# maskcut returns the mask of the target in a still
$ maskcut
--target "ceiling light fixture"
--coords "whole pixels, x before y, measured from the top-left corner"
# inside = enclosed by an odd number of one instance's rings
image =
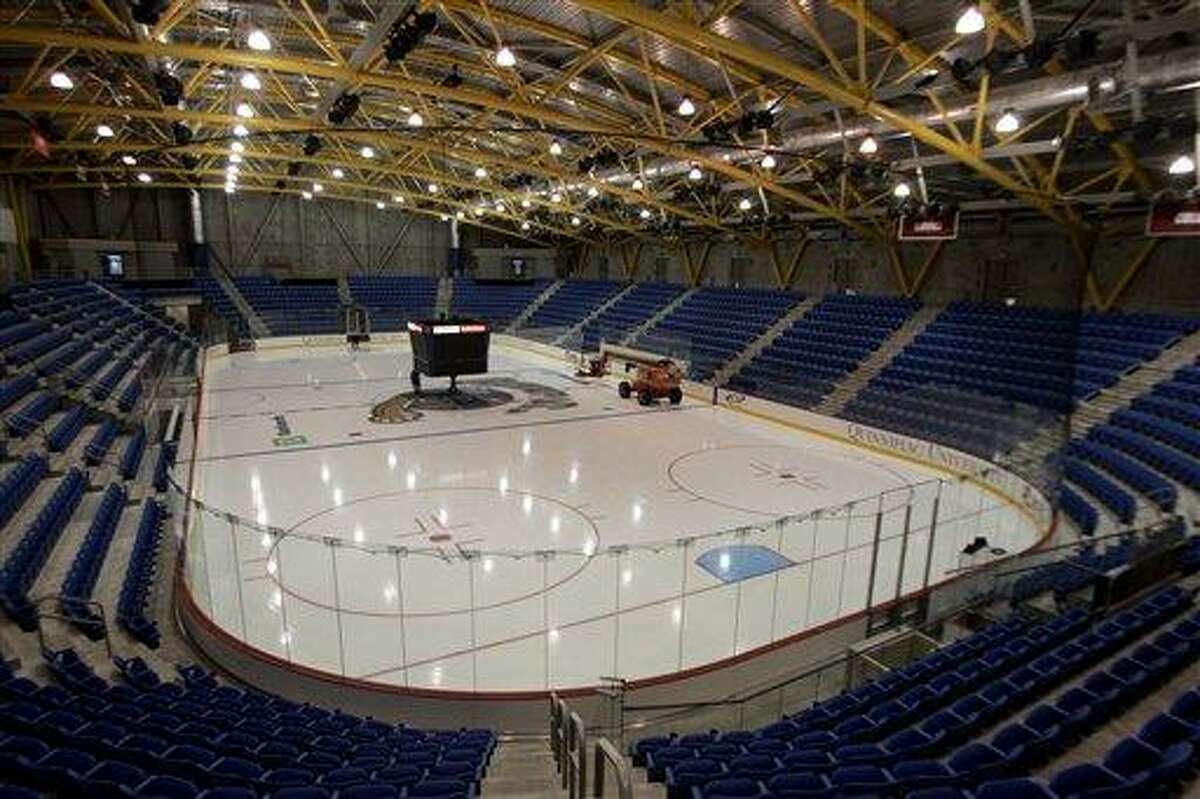
[[[134,156],[126,154],[121,157],[122,163],[128,166],[133,166],[137,164],[137,160]]]
[[[648,209],[642,208],[639,214],[641,219],[646,220],[650,219],[653,213]]]
[[[894,186],[893,193],[894,197],[901,199],[907,199],[911,194],[911,187],[905,182],[899,182]]]
[[[474,176],[478,179],[485,179],[488,175],[487,171],[484,167],[480,166],[474,170]]]
[[[314,182],[311,187],[311,190],[314,194],[323,192],[324,188],[323,185],[317,182]]]
[[[698,166],[693,165],[687,175],[688,179],[692,181],[699,181],[703,178],[703,174]]]
[[[1196,169],[1196,163],[1189,155],[1182,155],[1172,161],[1168,168],[1168,174],[1178,176],[1194,173]]]
[[[869,135],[863,139],[859,147],[859,152],[864,155],[872,155],[878,152],[879,146],[877,140],[872,136]]]
[[[502,46],[495,54],[495,62],[498,66],[506,68],[514,67],[516,63],[516,57],[512,50],[506,46]]]
[[[738,208],[742,211],[748,211],[753,206],[749,198],[742,198],[738,204]]]
[[[375,152],[373,148],[369,146],[363,146],[360,150],[360,154],[363,158],[370,159],[375,156]]]
[[[74,82],[70,76],[66,73],[61,71],[56,71],[49,77],[49,82],[52,87],[62,90],[70,90],[74,88]]]
[[[308,191],[309,190],[305,190],[301,192],[301,197],[305,200],[311,200],[313,196],[312,192]]]
[[[685,96],[681,101],[676,112],[683,117],[689,117],[696,113],[696,108],[693,102],[690,98]]]
[[[392,201],[397,204],[404,204],[405,200],[404,196],[399,194],[394,194],[392,197]]]
[[[407,120],[408,127],[418,128],[423,126],[424,122],[422,115],[418,111],[413,111],[409,116]]]
[[[235,112],[238,117],[245,118],[253,118],[255,114],[253,107],[249,103],[243,102],[236,106]]]
[[[255,73],[251,72],[247,72],[242,74],[239,81],[242,88],[247,90],[256,91],[260,90],[262,88],[261,81]]]
[[[96,129],[96,134],[102,138],[112,138],[115,134],[114,130],[107,124],[99,124]]]
[[[145,172],[140,172],[137,176],[138,181],[142,183],[150,183],[152,180],[151,176]]]
[[[522,208],[529,209],[532,205],[531,200],[527,198],[523,198],[520,203]]]
[[[235,140],[231,143],[230,148],[233,153],[243,153],[245,149],[245,145],[240,141]]]
[[[228,158],[230,164],[239,164],[243,161],[243,157],[237,153],[231,153]]]
[[[589,186],[588,191],[587,189],[587,194],[589,198],[593,198],[597,197],[599,193],[598,189],[594,186]]]
[[[523,221],[520,227],[522,231],[526,231],[530,229],[530,223],[527,221]]]
[[[630,187],[635,191],[639,191],[643,189],[644,185],[643,181],[639,178],[635,178]]]
[[[959,35],[972,35],[980,32],[986,27],[986,21],[983,15],[975,4],[969,4],[963,9],[958,18],[955,25],[955,33]]]
[[[549,147],[549,151],[552,156],[557,156],[562,155],[563,149],[560,143],[556,140],[551,142]]]
[[[375,204],[377,209],[381,210],[385,209],[386,205],[385,202],[381,201],[377,201]]]
[[[248,47],[253,50],[260,51],[267,51],[271,50],[272,46],[271,40],[263,30],[256,28],[249,33],[246,42]]]
[[[439,192],[439,188],[438,184],[434,183],[429,183],[427,186],[427,191],[431,194],[436,194]]]
[[[344,179],[344,170],[339,167],[335,167],[331,172],[332,176],[336,179]]]
[[[994,128],[997,133],[1004,134],[1013,133],[1020,129],[1020,118],[1011,110],[1006,110],[997,120]]]
[[[581,217],[576,216],[572,216],[570,221],[571,221],[572,226],[579,227],[582,223]]]
[[[761,167],[765,170],[769,171],[774,169],[777,164],[776,160],[773,155],[767,153],[760,162]]]
[[[243,124],[238,124],[231,130],[235,136],[243,138],[249,136],[249,131]]]
[[[562,199],[561,194],[557,192],[553,192],[550,196],[551,203],[559,203]]]

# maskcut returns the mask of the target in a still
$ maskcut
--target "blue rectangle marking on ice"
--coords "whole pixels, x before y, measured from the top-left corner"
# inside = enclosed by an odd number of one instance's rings
[[[728,584],[757,577],[790,567],[794,562],[772,549],[759,545],[733,545],[714,548],[703,553],[695,560],[698,565],[717,579]]]

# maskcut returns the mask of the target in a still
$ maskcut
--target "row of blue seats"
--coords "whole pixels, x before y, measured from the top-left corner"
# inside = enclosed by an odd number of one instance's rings
[[[141,372],[134,375],[132,379],[127,382],[118,399],[117,404],[118,409],[124,412],[130,412],[141,398],[143,391],[143,384],[141,378]]]
[[[96,382],[92,387],[90,393],[94,400],[99,401],[106,400],[132,367],[133,359],[127,356],[118,359]]]
[[[50,330],[51,326],[48,322],[41,320],[21,321],[15,324],[6,325],[0,332],[0,349],[6,349]]]
[[[144,503],[117,604],[117,622],[134,639],[153,649],[159,648],[161,637],[157,625],[152,616],[150,605],[153,587],[158,576],[157,567],[158,550],[162,535],[162,528],[166,513],[163,505],[156,500],[148,499]]]
[[[42,453],[32,452],[16,463],[0,480],[0,529],[4,526],[16,513],[36,488],[48,470],[48,461]]]
[[[1111,424],[1148,435],[1194,457],[1200,457],[1200,430],[1186,423],[1160,418],[1156,415],[1129,408],[1124,408],[1113,413],[1109,420]]]
[[[146,447],[146,432],[144,426],[139,426],[134,432],[127,443],[122,455],[120,463],[120,474],[126,480],[132,480],[137,475]]]
[[[49,352],[57,348],[71,339],[71,333],[67,330],[60,328],[43,334],[9,348],[4,353],[4,360],[19,365],[24,365],[32,362]]]
[[[89,419],[89,408],[77,402],[66,412],[61,420],[55,426],[47,438],[48,447],[50,452],[64,452],[73,443]]]
[[[1086,490],[1114,513],[1123,524],[1131,524],[1136,514],[1136,501],[1133,495],[1123,489],[1109,478],[1086,463],[1073,459],[1068,459],[1064,465],[1063,473],[1066,478]]]
[[[1169,419],[1200,428],[1200,406],[1195,402],[1176,399],[1164,394],[1165,385],[1161,384],[1152,389],[1150,393],[1138,397],[1133,400],[1131,407],[1135,410],[1154,415],[1164,419]],[[1200,392],[1197,392],[1196,399],[1200,402]]]
[[[9,414],[4,421],[10,436],[21,438],[28,435],[38,428],[59,408],[60,402],[58,395],[48,392],[40,392],[28,402],[15,412]]]
[[[1027,571],[1019,576],[1012,586],[1011,595],[1014,602],[1024,602],[1044,593],[1051,592],[1061,599],[1098,581],[1104,574],[1129,563],[1137,552],[1136,543],[1132,536],[1123,535],[1114,543],[1110,543],[1101,551],[1089,542],[1077,553]]]
[[[84,340],[75,340],[49,353],[41,358],[35,363],[34,368],[37,373],[44,377],[61,372],[88,353],[91,349],[90,343]]]
[[[1066,448],[1067,454],[1082,458],[1106,470],[1137,491],[1161,509],[1168,512],[1174,510],[1178,497],[1178,492],[1174,485],[1157,473],[1134,459],[1117,450],[1099,443],[1093,439],[1072,440]]]
[[[0,382],[0,410],[5,410],[37,387],[37,378],[30,374],[23,374],[16,377]]]
[[[567,281],[533,312],[525,323],[525,327],[572,327],[576,325],[622,288],[621,284],[608,281]]]
[[[35,627],[34,609],[28,598],[28,594],[48,557],[78,505],[87,486],[87,478],[79,469],[70,469],[61,480],[57,489],[0,568],[0,608],[24,630],[30,631]]]
[[[1145,435],[1127,429],[1105,424],[1093,428],[1089,433],[1088,437],[1101,444],[1106,445],[1130,455],[1150,467],[1195,490],[1200,490],[1200,462],[1171,446],[1167,446]]]
[[[656,314],[682,292],[682,287],[673,284],[648,282],[637,284],[628,292],[599,314],[583,329],[583,350],[594,351],[602,339],[610,343],[617,343]]]
[[[121,517],[127,498],[126,489],[114,483],[107,488],[99,506],[93,516],[86,535],[76,552],[62,586],[62,612],[91,639],[100,640],[105,634],[102,619],[88,605]]]
[[[1093,628],[1078,634],[1039,657],[1017,659],[1018,667],[928,718],[921,727],[914,729],[912,740],[838,748],[832,756],[812,750],[784,754],[774,766],[758,757],[728,771],[737,778],[765,781],[783,774],[823,775],[837,796],[864,795],[887,797],[927,788],[974,789],[995,780],[1014,777],[1072,742],[1070,723],[1084,724],[1099,717],[1103,704],[1087,705],[1069,691],[1053,705],[1039,705],[1019,721],[1011,722],[991,735],[988,743],[974,738],[980,731],[1141,636],[1158,627],[1190,605],[1192,595],[1178,588],[1160,592]],[[1148,671],[1161,665],[1164,673],[1187,662],[1192,646],[1200,646],[1200,634],[1194,640],[1163,639],[1163,646],[1144,645],[1114,664],[1110,673],[1094,672],[1083,685],[1110,685],[1110,679],[1144,688]],[[692,796],[706,799],[723,791],[693,785]],[[966,741],[940,761],[933,755],[960,741]],[[926,728],[936,729],[937,737],[920,732]]]
[[[105,347],[93,352],[80,361],[72,365],[68,370],[65,379],[66,385],[71,388],[78,388],[89,382],[102,366],[111,360],[114,353],[109,348]]]
[[[104,461],[111,446],[119,432],[119,427],[116,421],[112,419],[105,419],[97,428],[85,449],[85,462],[91,466],[96,466]]]
[[[1075,524],[1083,536],[1093,536],[1099,521],[1099,515],[1095,508],[1076,492],[1067,486],[1062,486],[1059,492],[1059,506],[1063,511]]]

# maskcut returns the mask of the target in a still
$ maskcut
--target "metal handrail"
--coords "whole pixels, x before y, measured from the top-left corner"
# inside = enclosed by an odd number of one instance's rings
[[[563,720],[566,714],[566,706],[564,701],[558,697],[553,691],[550,696],[550,743],[556,771],[563,772],[563,758],[565,746],[565,738]]]
[[[563,787],[567,789],[569,799],[583,799],[586,793],[587,777],[587,741],[586,728],[580,716],[572,710],[569,714],[566,732],[566,749],[565,754],[566,766],[563,776]]]
[[[46,645],[45,636],[42,623],[42,619],[52,619],[74,625],[78,620],[58,610],[50,611],[43,610],[42,606],[48,602],[54,602],[56,608],[61,608],[64,601],[76,602],[95,612],[99,619],[99,623],[108,658],[111,660],[113,656],[111,641],[108,631],[107,617],[104,605],[99,601],[92,599],[83,599],[60,594],[49,594],[34,599],[31,603],[35,609],[35,617],[40,651],[45,655],[51,652]]]
[[[632,781],[631,770],[627,761],[614,744],[605,737],[600,737],[595,742],[593,764],[593,797],[603,797],[605,788],[605,763],[606,759],[612,765],[617,777],[618,799],[632,799]]]

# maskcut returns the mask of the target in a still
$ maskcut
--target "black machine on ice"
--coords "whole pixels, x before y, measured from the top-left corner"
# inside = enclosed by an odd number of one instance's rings
[[[410,376],[414,390],[419,393],[421,389],[421,375],[450,378],[450,393],[457,393],[457,377],[461,375],[482,374],[488,372],[488,352],[490,340],[490,328],[484,321],[462,318],[417,321],[407,323],[413,356],[413,368]]]

